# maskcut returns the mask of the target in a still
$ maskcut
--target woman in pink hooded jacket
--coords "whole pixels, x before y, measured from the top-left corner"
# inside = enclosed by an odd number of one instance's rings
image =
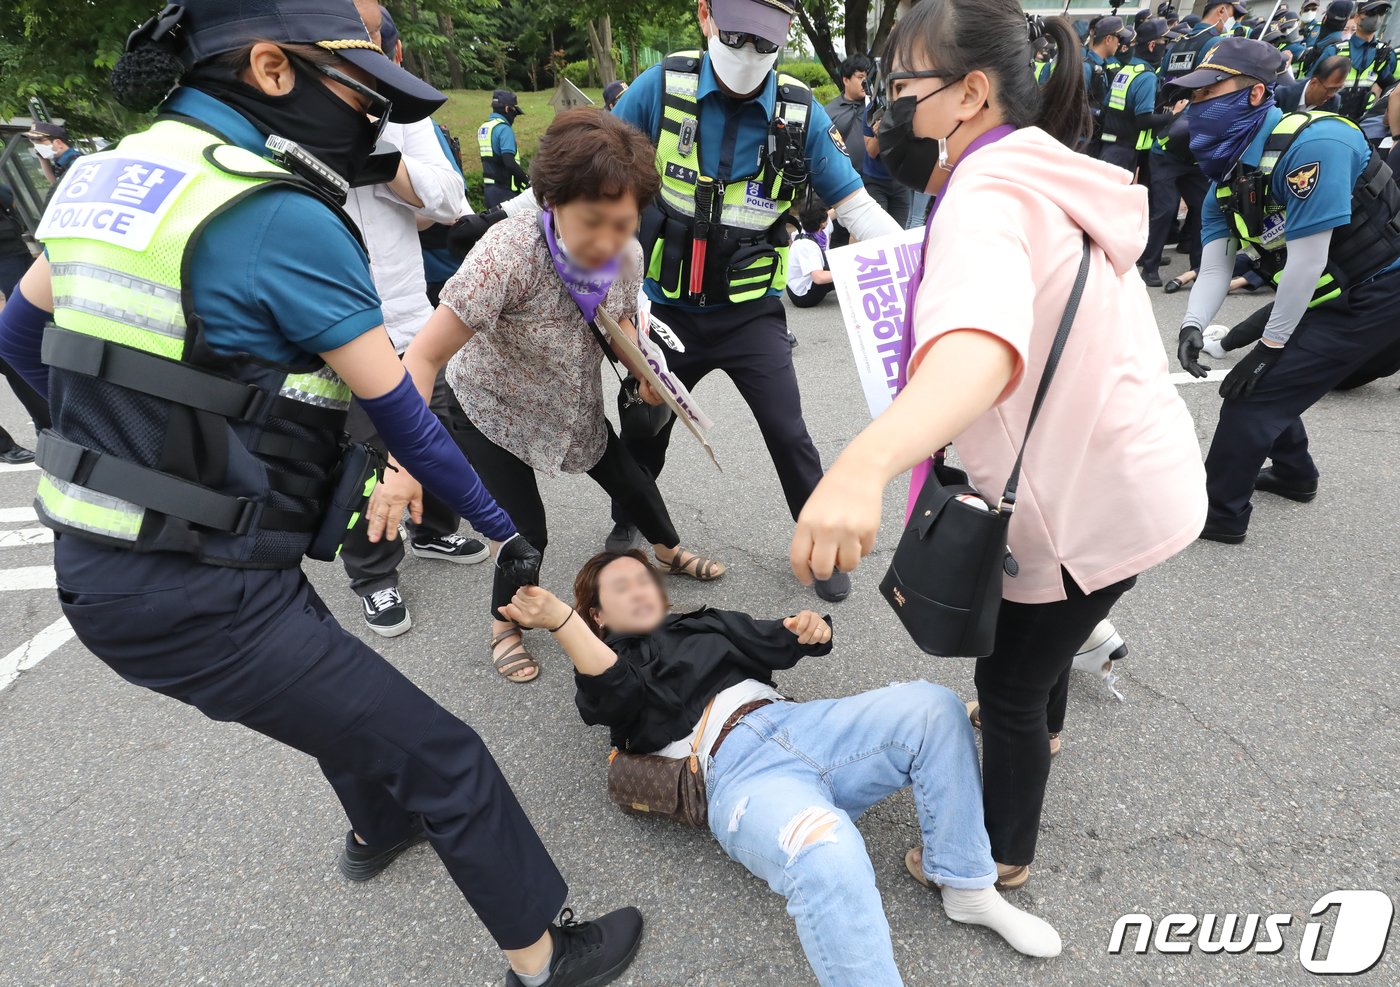
[[[1200,452],[1191,418],[1168,378],[1167,361],[1148,296],[1134,265],[1146,240],[1147,196],[1128,173],[1074,152],[1087,128],[1079,43],[1066,21],[1028,18],[1015,0],[923,0],[900,20],[886,50],[888,108],[880,127],[886,162],[897,179],[937,196],[906,336],[906,386],[890,407],[844,450],[801,513],[790,554],[795,573],[808,581],[854,567],[874,546],[886,484],[913,466],[918,488],[927,459],[951,441],[978,490],[996,492],[1005,484],[1078,269],[1086,232],[1092,241],[1087,284],[1059,366],[1027,449],[1009,541],[1020,572],[1005,578],[994,653],[977,661],[975,677],[984,739],[983,792],[985,820],[1003,886],[1020,886],[1029,876],[1049,768],[1047,709],[1079,646],[1142,572],[1193,542],[1203,526],[1206,504]],[[1038,88],[1031,69],[1033,43],[1047,33],[1061,52],[1050,82]]]

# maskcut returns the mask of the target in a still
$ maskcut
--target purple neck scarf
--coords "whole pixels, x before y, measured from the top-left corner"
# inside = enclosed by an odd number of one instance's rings
[[[923,274],[923,259],[927,252],[933,219],[948,190],[952,175],[960,163],[978,149],[1001,139],[1014,132],[1016,127],[1004,124],[993,128],[973,140],[961,156],[951,167],[949,177],[940,193],[935,197],[927,218],[925,239],[919,265],[906,284],[905,310],[906,316],[899,357],[898,390],[902,391],[907,386],[909,365],[914,351],[914,308]],[[930,459],[915,466],[912,471],[910,489],[906,513],[906,523],[913,510],[915,501],[930,473],[934,461]]]
[[[541,211],[540,220],[553,265],[566,290],[578,306],[586,321],[591,323],[595,318],[597,309],[606,297],[620,270],[620,257],[614,257],[600,268],[587,270],[579,266],[568,257],[555,232],[552,210],[547,208]]]

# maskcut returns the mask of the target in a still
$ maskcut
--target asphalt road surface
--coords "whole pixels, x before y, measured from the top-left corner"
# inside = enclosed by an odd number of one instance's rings
[[[1054,961],[1022,959],[990,932],[950,923],[935,896],[906,877],[901,859],[918,834],[907,792],[878,806],[860,821],[891,922],[897,958],[907,984],[1200,985],[1308,983],[1299,952],[1313,903],[1335,889],[1400,889],[1400,808],[1396,788],[1400,717],[1396,606],[1400,529],[1393,517],[1400,399],[1395,379],[1327,398],[1306,416],[1323,485],[1310,506],[1260,495],[1246,545],[1197,544],[1145,576],[1114,613],[1133,653],[1120,667],[1120,703],[1093,677],[1076,672],[1062,754],[1054,763],[1033,881],[1011,899],[1054,922],[1067,945]],[[4,985],[481,985],[501,983],[504,964],[429,848],[416,848],[369,885],[347,885],[332,867],[346,824],[313,761],[237,726],[208,722],[190,707],[126,685],[70,638],[52,592],[51,545],[29,511],[36,471],[0,471],[0,981]],[[572,885],[572,905],[586,915],[631,902],[647,913],[647,939],[625,985],[813,985],[783,901],[727,858],[708,835],[618,813],[605,798],[606,734],[578,721],[567,660],[544,633],[530,636],[545,672],[528,687],[500,680],[487,662],[489,569],[410,559],[401,574],[415,629],[388,643],[369,634],[338,566],[308,563],[310,576],[341,619],[485,737]],[[721,474],[679,430],[662,486],[685,543],[731,564],[719,584],[672,583],[678,606],[710,604],[778,617],[817,603],[787,572],[790,523],[762,441],[731,384],[717,375],[696,391],[715,421]],[[890,488],[879,549],[856,573],[853,597],[834,608],[837,650],[779,677],[797,699],[841,695],[925,677],[972,697],[971,662],[926,658],[910,644],[875,589],[899,529],[904,483]],[[791,312],[808,424],[827,463],[866,421],[865,408],[834,298],[815,310]],[[1280,952],[1144,954],[1108,952],[1115,921],[1125,914],[1289,914]],[[609,528],[604,497],[585,476],[545,483],[552,532],[545,581],[561,591]],[[1220,404],[1214,384],[1181,384],[1205,448]],[[1165,347],[1171,352],[1186,296],[1154,293]],[[1400,944],[1394,943],[1363,983],[1400,984]],[[0,419],[23,440],[32,439],[16,401],[3,394]],[[1263,302],[1247,296],[1228,301],[1228,322]],[[1323,916],[1322,953],[1339,918]]]

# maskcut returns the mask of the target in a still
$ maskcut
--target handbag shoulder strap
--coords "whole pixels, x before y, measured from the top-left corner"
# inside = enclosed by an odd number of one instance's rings
[[[701,742],[716,699],[717,694],[708,703],[696,730],[695,737],[691,746],[691,753],[689,759],[689,768],[692,774],[698,772],[698,750]]]
[[[1090,264],[1090,239],[1086,231],[1083,236],[1082,257],[1070,295],[1042,374],[1029,416],[1025,435],[1003,494],[998,510],[1010,513],[1014,511],[1017,490],[1026,446],[1055,373],[1078,309],[1086,283]]]

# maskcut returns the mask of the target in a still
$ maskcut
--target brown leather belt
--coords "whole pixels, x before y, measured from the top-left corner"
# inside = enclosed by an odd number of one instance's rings
[[[737,708],[724,723],[709,753],[711,757],[715,756],[729,734],[738,724],[743,717],[756,710],[774,703],[778,701],[770,698],[764,698],[743,705]]]

